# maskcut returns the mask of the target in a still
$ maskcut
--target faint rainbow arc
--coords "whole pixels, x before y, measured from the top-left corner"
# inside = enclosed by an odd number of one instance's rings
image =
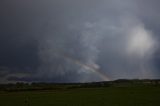
[[[86,69],[87,70],[89,70],[93,72],[98,74],[102,80],[106,81],[110,81],[110,78],[104,73],[102,73],[102,71],[94,67],[87,64],[85,64],[80,61],[73,58],[72,57],[65,54],[63,54],[59,52],[55,53],[54,51],[55,54],[68,60]]]

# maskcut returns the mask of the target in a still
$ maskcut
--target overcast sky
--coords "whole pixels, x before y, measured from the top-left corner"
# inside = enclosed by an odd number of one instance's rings
[[[149,78],[151,79],[160,78],[160,50],[159,46],[160,36],[160,13],[159,15],[160,7],[160,0],[1,0],[0,3],[0,83],[23,81],[28,82],[35,82],[39,81],[44,82],[85,82],[92,81],[113,80],[122,78],[137,79]]]

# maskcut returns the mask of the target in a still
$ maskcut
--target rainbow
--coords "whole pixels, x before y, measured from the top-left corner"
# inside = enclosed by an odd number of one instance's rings
[[[74,63],[75,64],[76,64],[84,68],[89,71],[93,71],[92,72],[97,74],[97,76],[98,74],[100,78],[104,81],[110,81],[110,78],[104,73],[102,72],[105,72],[101,70],[94,67],[94,66],[83,63],[80,61],[73,58],[72,57],[65,54],[59,53],[59,52],[55,54],[66,59]]]

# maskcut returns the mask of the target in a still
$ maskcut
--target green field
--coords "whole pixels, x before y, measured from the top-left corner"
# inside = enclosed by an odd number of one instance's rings
[[[160,87],[149,86],[143,87],[144,86],[140,87],[114,87],[94,88],[81,88],[64,90],[54,91],[56,90],[44,91],[32,91],[14,92],[1,92],[0,95],[0,106],[160,106]]]

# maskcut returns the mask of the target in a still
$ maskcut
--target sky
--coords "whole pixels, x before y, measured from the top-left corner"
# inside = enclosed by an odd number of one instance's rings
[[[160,79],[160,49],[159,45],[160,37],[160,33],[159,29],[160,25],[160,13],[159,15],[160,7],[160,0],[1,0],[0,3],[0,83],[19,82],[82,82],[105,81],[120,79]]]

